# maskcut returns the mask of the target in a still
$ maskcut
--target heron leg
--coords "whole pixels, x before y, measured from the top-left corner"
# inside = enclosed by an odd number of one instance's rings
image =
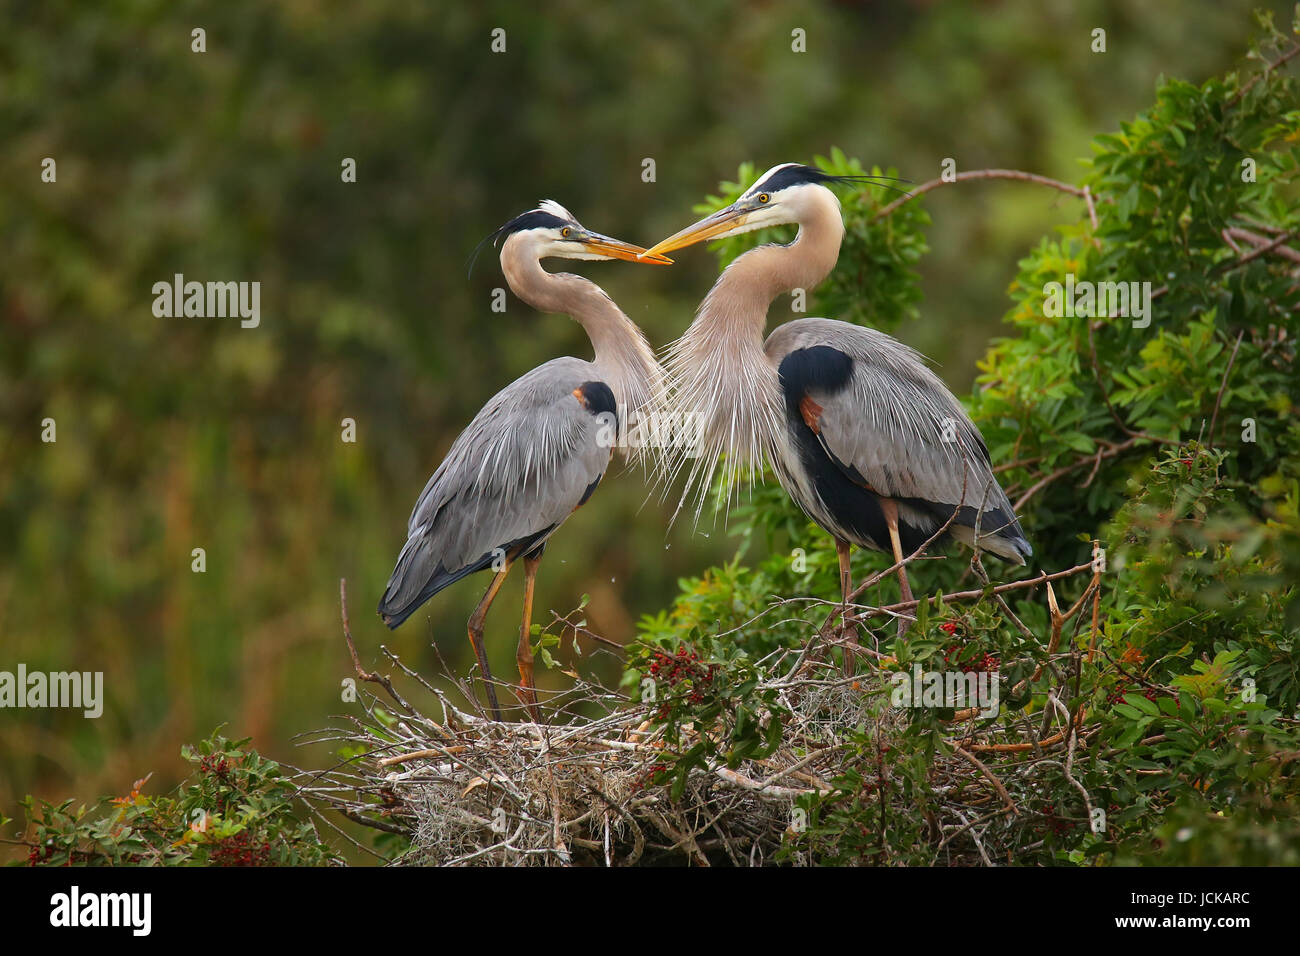
[[[839,565],[840,580],[842,597],[841,618],[843,632],[847,634],[849,626],[849,596],[852,586],[852,582],[850,566],[851,544],[837,537],[835,541]],[[845,676],[853,676],[855,669],[854,653],[846,642],[844,649],[843,669]]]
[[[484,624],[489,609],[501,587],[512,564],[508,559],[501,570],[496,572],[484,596],[469,619],[468,626],[469,638],[474,650],[484,681],[488,699],[493,716],[496,721],[501,722],[501,714],[483,642]]]
[[[900,564],[898,574],[903,602],[911,602],[913,598],[905,567],[902,563],[904,559],[898,527],[898,519],[897,504],[892,499],[880,498],[880,503],[888,529],[892,551],[895,562]],[[903,638],[908,628],[908,621],[900,616],[898,623],[898,636]]]
[[[542,555],[539,551],[524,558],[525,586],[523,608],[523,616],[517,653],[517,662],[526,705],[534,721],[540,723],[541,719],[537,701],[534,679],[534,660],[530,645],[532,609],[536,574]]]

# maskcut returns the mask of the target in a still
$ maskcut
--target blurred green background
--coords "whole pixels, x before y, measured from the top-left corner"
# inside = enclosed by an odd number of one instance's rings
[[[184,775],[178,749],[223,722],[269,756],[309,765],[327,757],[295,747],[292,735],[327,724],[351,669],[339,629],[338,578],[349,579],[353,629],[365,664],[384,642],[425,673],[438,667],[432,643],[462,672],[471,660],[463,624],[487,582],[483,575],[439,595],[392,636],[372,613],[403,540],[408,509],[456,435],[492,392],[556,354],[591,354],[576,323],[538,315],[512,297],[504,316],[490,312],[491,289],[504,283],[490,253],[466,279],[466,261],[479,238],[545,196],[562,201],[589,227],[647,245],[693,220],[691,206],[748,158],[762,167],[827,152],[832,145],[922,183],[951,155],[961,170],[997,165],[1075,179],[1089,139],[1148,105],[1160,73],[1198,81],[1230,67],[1246,49],[1252,8],[1289,6],[1248,2],[752,3],[676,0],[637,4],[408,3],[5,2],[0,45],[0,670],[104,670],[107,704],[98,721],[67,711],[0,710],[0,810],[30,791],[48,799],[122,792],[151,770],[155,791]],[[675,580],[731,553],[722,527],[674,528],[638,473],[615,474],[551,543],[539,583],[537,621],[571,609],[588,592],[591,628],[621,642],[676,593]],[[936,359],[949,386],[963,392],[1000,320],[1017,258],[1059,218],[1052,194],[1012,183],[979,183],[930,195],[932,254],[922,263],[923,317],[900,335]],[[684,330],[717,265],[699,249],[668,270],[570,262],[605,287],[659,347]],[[244,330],[236,319],[155,318],[151,286],[180,272],[188,279],[261,281],[261,327]],[[521,590],[508,584],[487,627],[494,669],[510,676]],[[356,419],[357,443],[340,441],[342,418]],[[57,420],[57,443],[41,443],[43,418]],[[57,160],[57,183],[40,181],[43,158]],[[357,160],[357,183],[340,181],[344,157]],[[1107,53],[1090,52],[1095,27],[1107,30]],[[191,572],[191,549],[205,548],[207,572]],[[506,30],[506,53],[490,52],[492,29]],[[190,52],[193,28],[206,30],[206,53]],[[791,52],[793,29],[806,30],[807,53]],[[657,182],[642,182],[643,159],[655,159]]]

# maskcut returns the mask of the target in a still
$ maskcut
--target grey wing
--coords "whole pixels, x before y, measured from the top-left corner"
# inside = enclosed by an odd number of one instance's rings
[[[557,359],[538,367],[494,396],[461,434],[421,494],[408,521],[408,537],[378,610],[394,628],[434,593],[470,573],[488,567],[497,556],[514,558],[536,548],[593,492],[608,466],[616,434],[612,393],[599,380],[592,365],[576,359]]]
[[[768,337],[767,352],[778,364],[800,349],[831,348],[846,356],[847,381],[833,384],[811,378],[803,389],[812,402],[806,413],[815,416],[817,438],[829,457],[850,479],[878,495],[899,501],[900,515],[909,512],[915,523],[926,529],[936,528],[957,510],[951,529],[958,538],[970,541],[978,524],[982,547],[1019,563],[1032,553],[1005,494],[993,474],[985,442],[957,400],[916,351],[876,330],[826,319],[805,319],[785,324]]]

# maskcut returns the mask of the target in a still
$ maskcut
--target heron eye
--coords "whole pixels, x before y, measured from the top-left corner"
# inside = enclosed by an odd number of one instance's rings
[[[765,203],[769,202],[770,197],[767,193],[763,193],[758,196],[760,203]]]
[[[569,227],[564,227],[561,232],[562,236],[566,238],[570,236],[571,230]]]

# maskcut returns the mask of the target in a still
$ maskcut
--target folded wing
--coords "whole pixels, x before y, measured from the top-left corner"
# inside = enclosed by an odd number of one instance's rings
[[[594,490],[609,464],[616,428],[614,400],[610,389],[598,380],[592,364],[566,357],[541,365],[495,395],[460,435],[420,495],[408,523],[408,537],[378,608],[391,628],[398,626],[432,595],[457,580],[507,557],[511,560],[537,549]]]

